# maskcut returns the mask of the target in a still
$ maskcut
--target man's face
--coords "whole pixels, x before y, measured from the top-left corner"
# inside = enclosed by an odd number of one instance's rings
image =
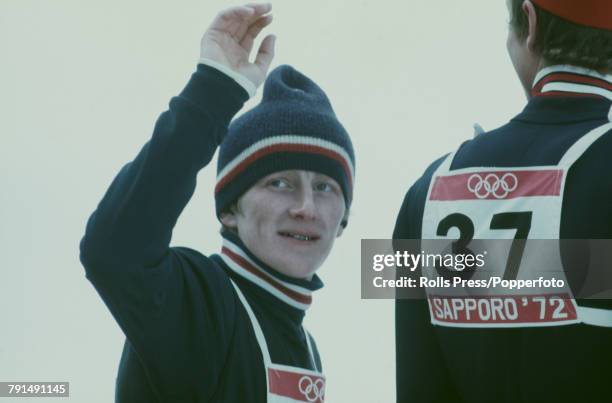
[[[509,56],[525,92],[529,99],[531,96],[531,90],[535,77],[540,66],[541,59],[539,55],[530,48],[532,43],[535,39],[535,15],[535,11],[531,2],[527,1],[523,4],[522,12],[526,13],[529,19],[530,29],[526,38],[520,38],[511,24],[509,23],[507,43],[506,43]],[[512,0],[506,0],[509,14],[511,19],[512,8],[511,5]]]
[[[282,273],[295,278],[310,278],[327,257],[337,236],[342,233],[341,222],[345,214],[345,203],[341,187],[336,181],[325,175],[309,171],[297,170],[289,170],[271,174],[260,180],[239,199],[236,211],[224,215],[220,218],[225,225],[236,230],[241,240],[252,253],[268,265]]]

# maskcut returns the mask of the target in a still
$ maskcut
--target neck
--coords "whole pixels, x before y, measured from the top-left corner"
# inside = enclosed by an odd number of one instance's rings
[[[322,283],[318,276],[314,275],[307,279],[298,279],[290,277],[265,264],[248,250],[236,234],[226,231],[222,231],[223,243],[221,257],[231,272],[268,293],[278,300],[296,309],[305,310],[309,307],[312,301],[312,292],[322,287]]]

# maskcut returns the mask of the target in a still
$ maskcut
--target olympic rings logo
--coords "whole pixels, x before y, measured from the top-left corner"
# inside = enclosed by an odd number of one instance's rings
[[[518,179],[513,173],[506,173],[501,178],[493,173],[489,173],[483,178],[478,174],[471,175],[467,183],[467,189],[480,199],[484,199],[491,195],[498,199],[502,199],[508,196],[513,191],[517,189],[518,185]]]
[[[310,377],[305,375],[299,380],[299,390],[305,397],[309,402],[315,402],[318,400],[323,401],[325,392],[325,382],[321,377],[315,381]]]

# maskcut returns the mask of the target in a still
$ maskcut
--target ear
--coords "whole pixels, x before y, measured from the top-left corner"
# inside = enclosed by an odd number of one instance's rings
[[[526,40],[526,44],[529,51],[534,52],[535,50],[537,26],[537,16],[535,8],[533,4],[530,0],[525,0],[522,6],[522,10],[526,15],[528,19],[528,34]]]
[[[235,210],[234,212],[233,209],[229,209],[232,211],[229,211],[221,213],[220,218],[221,223],[225,226],[231,229],[237,229],[237,222]]]
[[[350,211],[346,210],[341,222],[340,226],[336,235],[336,237],[340,237],[348,224],[348,220],[349,212]]]

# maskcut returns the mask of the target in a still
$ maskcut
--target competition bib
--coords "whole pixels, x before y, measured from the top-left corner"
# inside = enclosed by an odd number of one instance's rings
[[[552,290],[548,285],[511,290],[500,287],[426,287],[432,324],[456,327],[516,327],[568,325],[582,322],[606,326],[612,321],[607,311],[577,306],[563,269],[558,242],[524,242],[529,239],[559,239],[563,197],[567,174],[572,165],[598,138],[612,129],[610,122],[586,134],[571,147],[556,166],[544,166],[505,168],[468,168],[449,171],[455,153],[448,156],[433,174],[425,205],[422,228],[422,247],[428,253],[448,253],[440,249],[440,239],[446,239],[457,247],[471,250],[480,246],[472,240],[483,240],[484,250],[473,250],[474,253],[489,254],[484,270],[477,269],[461,275],[466,279],[486,282],[493,277],[506,280],[537,280],[543,271],[547,271],[565,285]],[[423,275],[433,280],[439,276],[440,270],[423,269]]]
[[[248,315],[254,330],[256,338],[262,353],[266,373],[267,403],[324,403],[325,397],[325,393],[326,379],[323,373],[317,370],[312,370],[273,363],[271,359],[266,340],[261,327],[254,313],[239,287],[231,280],[233,286],[240,300]],[[316,369],[314,354],[308,332],[304,331],[312,366]]]

